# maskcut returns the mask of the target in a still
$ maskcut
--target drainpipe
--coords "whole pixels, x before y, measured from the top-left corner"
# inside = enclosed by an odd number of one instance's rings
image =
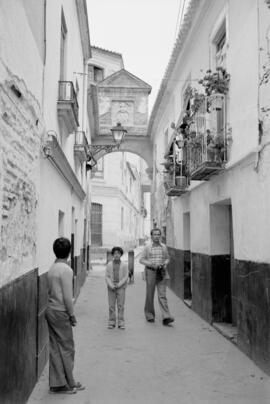
[[[43,64],[42,83],[42,111],[43,113],[44,105],[44,97],[45,79],[45,74],[46,56],[47,45],[46,32],[46,16],[47,4],[47,0],[44,0],[43,9],[44,14],[43,19],[43,34],[44,38],[43,43],[44,41],[43,58]]]

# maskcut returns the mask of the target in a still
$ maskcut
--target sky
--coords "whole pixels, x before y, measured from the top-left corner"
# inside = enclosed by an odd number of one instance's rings
[[[125,69],[152,86],[152,91],[149,97],[149,111],[151,112],[154,103],[174,45],[179,25],[179,20],[181,16],[182,0],[87,0],[89,23],[91,45],[101,47],[105,49],[117,52],[122,54]]]

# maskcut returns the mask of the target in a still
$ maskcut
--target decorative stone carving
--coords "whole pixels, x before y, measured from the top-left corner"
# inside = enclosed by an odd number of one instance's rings
[[[129,101],[112,101],[112,125],[114,126],[119,122],[124,126],[132,126],[134,121],[134,103]]]

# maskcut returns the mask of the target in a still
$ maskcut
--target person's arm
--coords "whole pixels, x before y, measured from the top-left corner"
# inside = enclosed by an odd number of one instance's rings
[[[122,263],[121,265],[123,265],[123,269],[124,275],[122,279],[121,279],[117,285],[117,288],[119,288],[125,284],[128,280],[128,267],[127,265]]]
[[[71,323],[75,323],[74,325],[76,324],[76,320],[74,315],[73,298],[73,273],[71,269],[70,270],[63,272],[61,278],[62,291],[63,295],[63,299],[66,310],[70,317],[71,321]]]
[[[109,267],[110,263],[108,265],[107,263],[105,275],[105,280],[109,288],[114,289],[115,289],[115,286],[112,281],[110,275],[109,271]]]

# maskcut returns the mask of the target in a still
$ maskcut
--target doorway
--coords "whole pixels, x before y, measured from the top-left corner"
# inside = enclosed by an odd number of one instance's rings
[[[212,318],[213,324],[218,329],[229,336],[233,341],[236,337],[236,329],[233,325],[233,313],[232,286],[232,273],[234,253],[232,206],[230,200],[218,204],[210,205],[210,227],[211,249],[211,283],[212,305]]]
[[[91,244],[94,246],[102,246],[102,205],[97,203],[92,203],[91,206]]]

